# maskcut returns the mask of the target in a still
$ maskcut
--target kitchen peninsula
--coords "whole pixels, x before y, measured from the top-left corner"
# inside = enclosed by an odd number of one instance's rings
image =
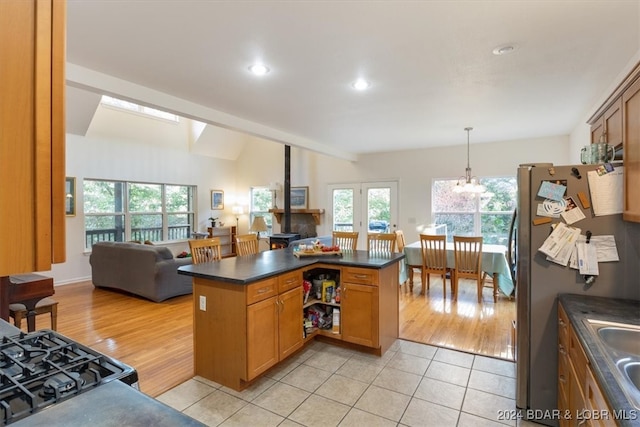
[[[218,262],[180,266],[178,273],[193,276],[194,326],[194,358],[195,374],[237,390],[242,390],[262,374],[300,349],[310,340],[317,339],[340,345],[348,345],[373,354],[382,355],[399,336],[398,308],[399,262],[404,258],[404,254],[371,255],[366,251],[344,252],[341,256],[295,257],[291,248],[263,252],[250,256],[227,258]],[[315,301],[321,306],[340,309],[340,326],[333,330],[318,329],[306,335],[303,325],[304,310],[310,303],[305,304],[303,282],[321,274],[333,277],[341,294],[340,302]]]

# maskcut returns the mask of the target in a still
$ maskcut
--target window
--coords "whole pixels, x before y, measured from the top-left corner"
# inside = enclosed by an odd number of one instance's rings
[[[125,110],[132,112],[166,120],[174,122],[179,122],[179,116],[149,107],[142,106],[134,103],[103,95],[101,101],[102,104],[107,106]]]
[[[194,200],[195,186],[109,181],[86,179],[83,182],[85,229],[85,248],[90,249],[97,241],[126,241],[131,240],[156,242],[188,239],[195,228]]]
[[[452,235],[482,235],[485,244],[507,244],[509,228],[512,216],[516,206],[516,196],[517,186],[515,177],[482,178],[482,183],[488,191],[480,195],[476,194],[455,193],[453,189],[457,183],[458,179],[450,179],[434,180],[432,188],[432,206],[434,222],[438,224],[447,224],[448,240],[452,240]]]
[[[269,209],[272,209],[274,205],[273,192],[269,187],[252,187],[251,192],[250,213],[249,224],[251,225],[255,216],[263,216],[268,228],[267,235],[271,235],[273,232],[273,217],[271,213],[269,213]]]

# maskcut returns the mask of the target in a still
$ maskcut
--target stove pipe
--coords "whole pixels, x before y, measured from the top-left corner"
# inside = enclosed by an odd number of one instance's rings
[[[285,145],[284,173],[284,204],[283,227],[283,233],[287,234],[291,233],[291,202],[290,198],[291,192],[291,183],[290,179],[291,167],[291,148],[289,145]]]

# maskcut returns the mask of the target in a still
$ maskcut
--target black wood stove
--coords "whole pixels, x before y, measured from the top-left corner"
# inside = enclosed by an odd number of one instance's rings
[[[290,242],[300,239],[300,234],[288,233],[290,234],[284,233],[280,234],[275,234],[271,235],[269,240],[270,244],[270,249],[272,250],[276,249],[280,249],[288,247]]]

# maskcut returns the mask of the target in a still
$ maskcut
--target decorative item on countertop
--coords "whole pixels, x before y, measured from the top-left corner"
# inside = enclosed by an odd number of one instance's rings
[[[218,220],[217,216],[216,218],[211,217],[207,219],[210,221],[211,221],[211,227],[214,228],[216,227],[216,221]]]
[[[299,244],[296,251],[294,248],[293,255],[299,258],[302,257],[324,255],[337,255],[341,256],[342,254],[340,247],[336,245],[332,246],[326,246],[322,244],[318,239],[309,245]]]

